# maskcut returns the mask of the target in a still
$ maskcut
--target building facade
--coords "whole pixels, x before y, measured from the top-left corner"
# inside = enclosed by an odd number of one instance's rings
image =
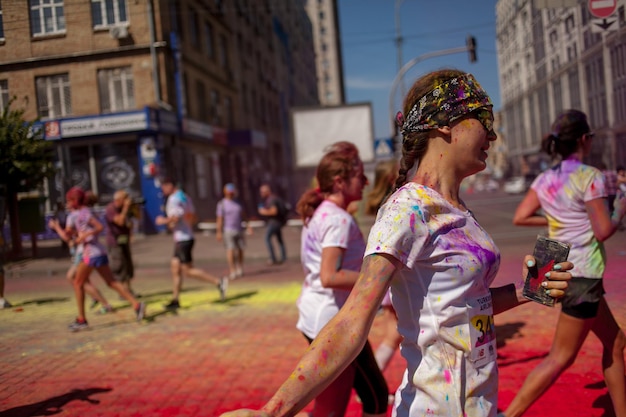
[[[306,9],[313,28],[313,34],[316,57],[316,65],[318,77],[318,88],[320,104],[325,106],[345,104],[345,96],[342,57],[339,30],[339,18],[336,0],[306,0]]]
[[[5,106],[11,97],[17,98],[13,105],[25,107],[28,120],[39,119],[46,140],[54,141],[59,172],[46,186],[50,209],[71,186],[77,185],[95,191],[105,205],[116,189],[127,189],[133,197],[144,200],[143,227],[147,233],[158,230],[153,221],[161,211],[163,202],[159,180],[163,176],[172,176],[193,197],[200,219],[212,219],[225,182],[236,182],[249,213],[255,215],[260,182],[270,182],[278,192],[288,197],[291,190],[291,142],[288,116],[290,107],[318,104],[317,78],[311,25],[302,2],[185,0],[93,0],[87,2],[27,0],[2,2],[0,17],[0,105]]]
[[[561,111],[572,107],[586,112],[596,134],[592,152],[587,162],[594,165],[603,162],[610,168],[626,164],[626,0],[617,0],[616,12],[604,20],[596,18],[590,13],[588,0],[500,0],[496,4],[497,50],[501,91],[503,132],[508,144],[510,175],[535,175],[549,163],[540,152],[541,138],[550,131],[551,123]]]

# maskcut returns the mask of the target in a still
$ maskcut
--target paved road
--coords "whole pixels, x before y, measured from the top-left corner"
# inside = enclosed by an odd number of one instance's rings
[[[290,261],[274,268],[267,266],[262,228],[248,239],[246,276],[231,283],[227,300],[220,303],[217,291],[212,286],[196,281],[186,281],[179,312],[167,312],[161,306],[168,301],[171,289],[167,264],[172,250],[170,236],[153,236],[137,239],[134,249],[138,268],[135,288],[148,304],[148,318],[140,324],[135,322],[130,307],[94,277],[116,308],[116,313],[102,316],[89,313],[90,330],[71,334],[65,328],[76,314],[71,290],[63,276],[69,260],[62,256],[44,258],[13,265],[7,278],[6,293],[14,308],[0,311],[0,417],[57,415],[68,416],[215,416],[224,411],[244,406],[253,407],[263,404],[291,371],[307,344],[294,327],[298,315],[294,305],[299,292],[302,275],[298,259],[299,229],[290,227],[285,233]],[[548,351],[558,310],[527,304],[497,317],[502,406],[507,405],[528,372]],[[529,412],[527,416],[611,416],[607,391],[602,381],[599,342],[591,336],[577,361]],[[540,230],[517,228],[510,224],[511,215],[520,197],[499,194],[466,197],[478,219],[494,237],[503,253],[502,266],[496,282],[502,284],[518,278],[521,257],[532,249],[535,237]],[[608,300],[622,326],[626,326],[626,286],[622,271],[626,270],[626,233],[617,233],[608,244],[609,267],[606,277]],[[198,234],[194,253],[197,265],[217,274],[225,274],[224,250],[211,235]],[[397,353],[385,376],[393,390],[399,382],[403,366],[403,359]],[[372,345],[377,345],[382,336],[382,328],[376,320],[371,335]],[[360,415],[358,402],[351,401],[348,417]],[[371,218],[361,218],[362,227],[367,231]],[[52,250],[44,248],[40,252],[49,254]]]

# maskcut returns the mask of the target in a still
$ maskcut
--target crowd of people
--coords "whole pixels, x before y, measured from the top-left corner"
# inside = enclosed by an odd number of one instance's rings
[[[386,416],[390,400],[396,417],[434,416],[519,417],[572,365],[590,331],[602,342],[602,370],[616,417],[626,417],[626,384],[624,356],[626,338],[607,303],[603,283],[606,255],[603,243],[619,230],[626,213],[626,172],[622,166],[613,171],[604,166],[593,167],[584,162],[591,151],[594,133],[584,112],[568,109],[557,116],[541,147],[555,162],[534,180],[512,218],[514,225],[547,227],[548,237],[570,245],[569,260],[554,264],[541,278],[541,290],[561,304],[551,350],[531,372],[506,410],[498,405],[498,372],[494,315],[530,302],[519,283],[537,266],[531,254],[520,259],[521,274],[511,271],[510,285],[492,286],[500,267],[500,252],[490,235],[479,223],[460,194],[464,180],[487,168],[487,153],[495,139],[493,105],[488,94],[471,74],[453,69],[442,69],[422,75],[412,86],[396,119],[402,138],[402,158],[377,164],[374,183],[366,197],[363,193],[368,182],[357,146],[344,140],[327,147],[317,167],[314,185],[301,196],[295,208],[303,223],[300,250],[304,281],[297,301],[298,317],[296,328],[310,345],[292,372],[261,409],[228,411],[223,417],[344,416],[353,390],[357,393],[363,416]],[[92,211],[94,196],[74,187],[65,195],[69,213],[65,226],[52,219],[50,225],[74,252],[67,276],[74,289],[79,314],[69,329],[80,330],[88,326],[85,314],[85,293],[106,313],[114,310],[89,277],[95,268],[107,285],[130,303],[139,321],[147,311],[131,288],[134,271],[131,251],[132,227],[129,216],[132,202],[126,191],[118,191],[105,211],[107,247],[100,244],[97,237],[105,228]],[[193,266],[195,208],[190,197],[170,178],[163,178],[160,186],[166,201],[164,214],[156,218],[156,225],[167,226],[175,240],[171,266],[173,289],[167,309],[177,309],[184,277],[194,278],[213,284],[224,301],[229,281],[244,276],[246,237],[253,233],[245,208],[237,199],[237,186],[228,182],[216,207],[216,240],[225,246],[229,275],[220,277]],[[265,236],[269,265],[279,265],[288,259],[281,229],[285,224],[285,202],[275,195],[268,183],[259,188],[261,200],[257,213],[268,221]],[[392,396],[383,372],[399,346],[406,365],[402,382]],[[354,203],[363,200],[368,214],[377,217],[366,239],[354,218]],[[368,339],[373,320],[381,311],[386,334],[375,350]],[[0,279],[0,303],[7,303]],[[301,412],[312,401],[311,412]]]
[[[133,219],[139,218],[138,207],[125,189],[116,191],[100,217],[94,210],[99,198],[92,191],[73,186],[65,195],[65,204],[60,204],[55,215],[48,222],[48,227],[60,237],[64,248],[68,250],[71,261],[65,277],[74,289],[78,313],[76,319],[68,326],[72,332],[89,328],[85,309],[86,295],[91,301],[91,309],[96,309],[100,315],[117,311],[90,278],[91,272],[95,269],[108,286],[119,294],[120,298],[129,302],[138,321],[142,321],[146,313],[146,304],[137,300],[141,297],[133,291],[132,284],[135,273],[131,245],[134,226]],[[172,298],[164,307],[170,311],[180,308],[180,296],[184,278],[192,278],[215,285],[221,300],[225,301],[229,280],[243,276],[245,236],[252,234],[252,228],[243,206],[237,199],[237,191],[234,184],[228,182],[223,189],[224,196],[216,205],[216,239],[225,246],[229,271],[227,276],[220,277],[193,266],[194,233],[197,220],[196,211],[191,197],[180,188],[173,178],[160,178],[160,186],[164,199],[164,213],[155,218],[156,225],[165,227],[172,236],[174,245],[170,266],[172,277]],[[283,263],[287,257],[281,231],[286,221],[285,204],[282,199],[274,195],[269,184],[263,184],[258,191],[262,202],[258,209],[258,214],[267,220],[267,232],[268,264],[275,265]],[[0,309],[13,307],[4,297],[4,268],[0,263]],[[273,236],[278,241],[281,258],[276,258],[271,240]],[[100,236],[105,233],[105,246],[100,241]]]

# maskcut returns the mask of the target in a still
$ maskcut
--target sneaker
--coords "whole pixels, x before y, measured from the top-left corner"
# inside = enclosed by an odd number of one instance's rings
[[[99,309],[98,313],[102,315],[110,313],[112,313],[115,311],[113,307],[109,305],[105,306],[104,306]]]
[[[218,289],[220,293],[220,301],[224,301],[226,297],[226,293],[228,286],[229,278],[227,277],[222,277],[218,285]]]
[[[68,327],[71,331],[79,331],[88,328],[88,324],[86,320],[79,321],[81,320],[77,319],[75,321],[71,323]]]
[[[11,308],[12,306],[12,304],[5,299],[1,299],[0,302],[0,309]]]
[[[243,271],[242,267],[237,267],[236,272],[236,277],[238,278],[243,276]]]
[[[169,303],[164,306],[166,309],[170,310],[174,310],[180,308],[180,305],[178,300],[171,300]]]
[[[136,317],[137,321],[141,321],[144,319],[146,307],[145,302],[141,302],[135,311],[136,313]]]
[[[93,299],[92,300],[92,301],[90,305],[90,309],[92,310],[96,308],[98,306],[99,302],[97,300]]]

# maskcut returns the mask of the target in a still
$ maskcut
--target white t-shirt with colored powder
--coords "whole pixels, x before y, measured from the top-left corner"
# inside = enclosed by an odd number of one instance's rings
[[[350,292],[349,290],[323,288],[320,278],[320,272],[322,252],[323,248],[334,247],[345,248],[341,268],[353,271],[360,271],[365,247],[364,238],[358,226],[351,215],[330,201],[324,200],[316,210],[307,225],[303,228],[301,238],[301,260],[305,274],[305,278],[297,304],[299,311],[299,317],[296,327],[307,336],[312,339],[316,337],[319,332],[344,304]]]
[[[568,260],[574,264],[574,268],[570,271],[574,277],[597,278],[602,278],[606,262],[605,246],[595,238],[586,208],[585,203],[592,200],[608,196],[601,171],[593,167],[583,164],[575,158],[565,160],[540,174],[530,186],[536,192],[542,208],[548,220],[549,236],[554,239],[571,245]]]
[[[178,221],[172,229],[173,231],[173,237],[175,242],[189,241],[194,239],[192,226],[185,219],[190,213],[195,213],[195,209],[191,198],[181,190],[177,190],[167,198],[166,209],[166,215],[169,217],[178,217]]]
[[[93,229],[89,222],[94,215],[90,208],[84,207],[73,211],[68,216],[67,221],[67,227],[76,231],[79,235],[83,233],[91,232]],[[82,258],[87,264],[91,258],[92,259],[98,257],[107,255],[106,249],[99,241],[97,235],[91,235],[77,247],[77,251],[82,254]]]
[[[450,204],[436,191],[415,183],[408,183],[396,191],[379,210],[376,222],[370,232],[365,255],[385,253],[393,256],[403,264],[404,268],[398,271],[391,284],[392,302],[398,316],[398,329],[403,338],[400,351],[407,362],[407,370],[397,394],[394,415],[402,417],[438,416],[442,417],[495,416],[497,412],[498,375],[496,357],[496,344],[491,297],[489,287],[496,275],[500,261],[499,251],[492,240],[469,211],[459,210]]]

